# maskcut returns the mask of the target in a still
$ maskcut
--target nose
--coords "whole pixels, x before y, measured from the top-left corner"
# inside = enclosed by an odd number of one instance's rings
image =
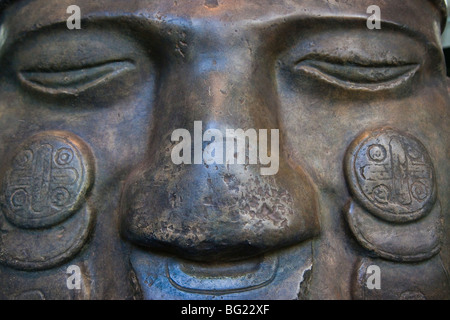
[[[276,174],[268,175],[263,173],[267,166],[260,161],[249,165],[249,150],[246,151],[246,164],[231,164],[225,159],[229,145],[223,153],[224,163],[205,163],[205,159],[195,161],[208,142],[198,141],[199,125],[201,120],[200,131],[210,129],[222,132],[225,138],[227,129],[254,130],[258,134],[260,129],[277,129],[277,95],[271,69],[246,46],[237,46],[223,50],[222,44],[213,44],[210,39],[208,44],[201,46],[202,50],[197,52],[193,49],[189,57],[173,64],[161,73],[155,108],[155,122],[147,158],[129,177],[124,188],[121,203],[121,232],[126,239],[138,245],[175,254],[183,258],[201,261],[234,261],[251,257],[279,248],[299,243],[315,236],[319,231],[317,195],[309,178],[301,168],[291,169],[280,151],[279,164]],[[172,140],[172,135],[179,128],[191,133],[192,147],[184,156],[189,159],[192,151],[192,163],[174,164],[173,152],[178,142]],[[259,149],[263,148],[259,134]]]

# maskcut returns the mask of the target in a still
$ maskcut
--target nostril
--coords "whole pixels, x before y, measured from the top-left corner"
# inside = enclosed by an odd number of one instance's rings
[[[292,171],[283,163],[277,176],[262,176],[258,167],[231,166],[221,165],[211,166],[197,165],[185,166],[169,165],[170,170],[158,167],[150,168],[143,174],[133,175],[133,182],[126,187],[122,199],[122,231],[127,240],[142,246],[174,253],[182,257],[198,261],[237,260],[254,256],[273,249],[301,242],[318,234],[317,203],[316,194],[306,176]]]

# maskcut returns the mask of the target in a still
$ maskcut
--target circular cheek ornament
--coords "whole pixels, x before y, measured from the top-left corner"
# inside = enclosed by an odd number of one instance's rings
[[[384,128],[367,132],[360,136],[353,142],[348,150],[345,162],[346,178],[351,192],[355,200],[365,209],[382,220],[400,223],[408,222],[420,219],[430,212],[436,200],[435,174],[431,159],[426,149],[421,142],[411,135],[388,128]]]
[[[63,221],[80,208],[84,201],[84,197],[92,183],[93,177],[93,158],[89,149],[81,139],[74,135],[69,133],[52,131],[41,133],[31,138],[19,147],[6,170],[3,180],[3,189],[4,201],[2,201],[2,209],[7,219],[15,225],[21,228],[45,228],[59,223]]]
[[[423,144],[411,135],[389,128],[383,128],[371,131],[366,131],[355,140],[348,149],[345,161],[345,175],[353,198],[344,209],[344,214],[351,230],[358,242],[369,251],[384,259],[399,262],[416,262],[429,259],[440,251],[442,232],[442,215],[440,203],[436,198],[436,183],[435,174],[431,159]]]
[[[33,136],[20,145],[4,168],[2,176],[2,192],[0,198],[0,239],[0,263],[19,270],[42,270],[51,268],[73,257],[79,252],[86,242],[94,223],[94,215],[89,209],[86,203],[86,195],[92,185],[94,178],[94,158],[88,146],[77,136],[69,132],[61,131],[46,131]]]

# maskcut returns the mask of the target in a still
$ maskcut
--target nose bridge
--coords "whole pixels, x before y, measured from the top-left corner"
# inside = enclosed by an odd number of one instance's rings
[[[181,62],[164,77],[156,107],[161,113],[158,118],[171,123],[170,127],[191,124],[195,121],[202,121],[206,123],[216,124],[217,129],[234,128],[275,128],[276,122],[274,111],[276,107],[275,91],[270,78],[261,67],[255,65],[257,60],[252,53],[255,52],[246,47],[238,46],[232,48],[228,45],[227,50],[222,49],[229,41],[216,41],[210,43],[207,50],[203,49],[203,52],[197,52],[195,47],[191,48],[190,59]]]

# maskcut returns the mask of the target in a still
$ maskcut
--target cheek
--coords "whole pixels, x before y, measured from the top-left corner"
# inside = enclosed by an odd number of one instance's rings
[[[443,90],[426,87],[416,91],[409,96],[391,97],[387,94],[368,96],[362,99],[358,92],[343,92],[341,98],[327,94],[325,88],[318,86],[315,92],[286,89],[279,90],[280,102],[280,128],[283,133],[284,151],[294,165],[301,165],[307,169],[319,187],[329,189],[338,194],[342,194],[346,189],[343,168],[343,162],[348,148],[354,139],[364,131],[384,127],[391,127],[413,135],[425,145],[437,168],[445,155],[446,137],[442,134],[446,129],[444,119],[449,115],[446,106],[445,94]],[[279,88],[290,88],[286,85]]]
[[[77,97],[66,97],[62,99],[54,99],[31,93],[24,90],[14,81],[1,79],[0,106],[0,164],[23,141],[37,133],[53,130],[62,130],[76,134],[91,148],[95,158],[97,175],[96,186],[100,186],[112,180],[116,181],[120,179],[143,159],[150,137],[150,132],[153,121],[152,117],[155,76],[151,64],[143,59],[139,64],[139,68],[132,74],[109,85],[107,90],[98,89],[87,92]]]

